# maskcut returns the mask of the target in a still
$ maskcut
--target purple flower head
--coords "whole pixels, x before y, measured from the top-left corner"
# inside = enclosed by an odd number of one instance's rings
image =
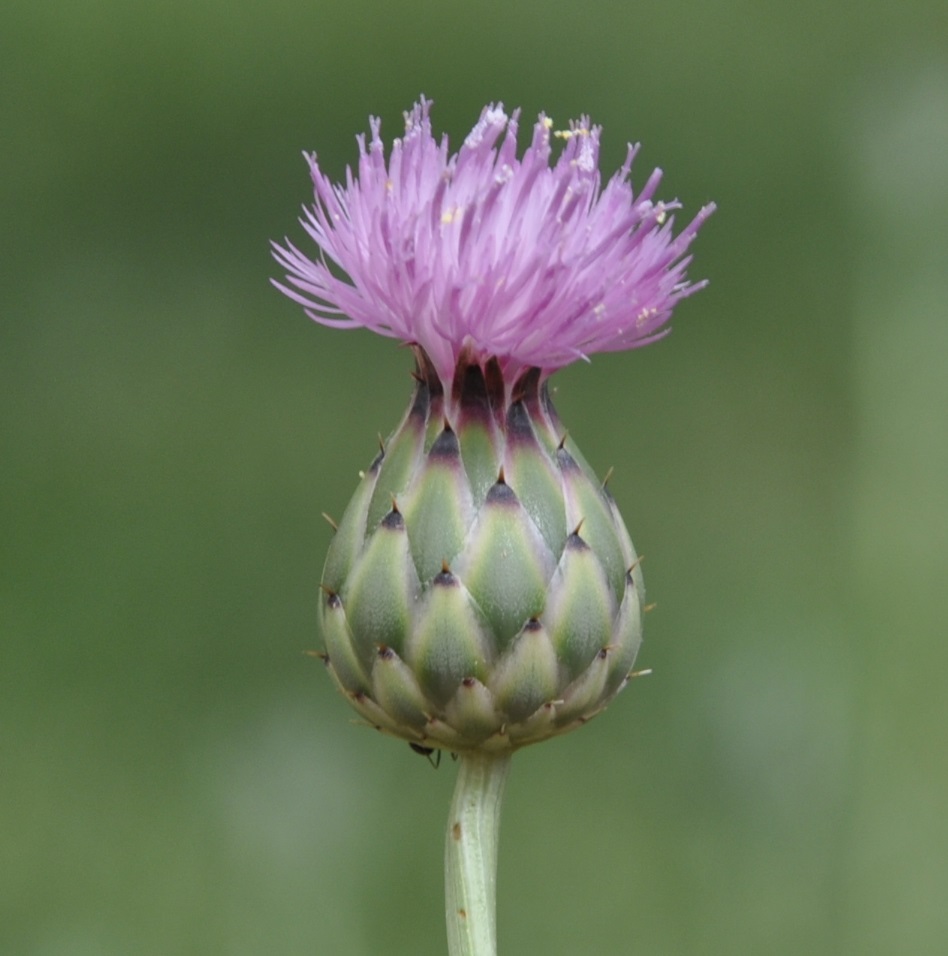
[[[430,101],[423,99],[405,117],[405,135],[393,141],[387,161],[377,118],[370,119],[371,141],[360,135],[358,175],[347,169],[345,184],[333,184],[320,170],[315,153],[308,157],[315,191],[314,206],[305,209],[301,223],[320,251],[311,259],[289,241],[273,247],[276,260],[287,270],[286,283],[273,283],[317,321],[336,328],[365,328],[422,347],[443,382],[449,384],[461,353],[480,361],[496,357],[510,382],[527,366],[549,372],[592,353],[634,348],[664,336],[674,304],[707,284],[686,281],[687,248],[715,205],[709,204],[675,237],[671,212],[681,204],[653,200],[662,172],[656,169],[636,196],[628,179],[637,147],[630,144],[624,165],[602,188],[598,165],[600,129],[584,117],[564,131],[554,131],[552,121],[540,114],[524,156],[517,158],[518,110],[508,117],[501,104],[487,106],[457,153],[449,154],[447,136],[436,142],[429,119]],[[564,142],[554,159],[553,138]]]

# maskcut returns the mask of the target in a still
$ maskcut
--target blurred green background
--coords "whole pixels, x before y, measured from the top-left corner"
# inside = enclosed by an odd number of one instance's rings
[[[269,239],[302,236],[295,217],[311,193],[301,150],[318,149],[323,167],[340,176],[373,112],[390,138],[419,92],[435,99],[434,124],[458,143],[489,99],[565,120],[585,112],[604,125],[604,169],[618,167],[628,139],[644,142],[633,180],[665,167],[663,198],[682,197],[688,215],[713,198],[721,207],[699,236],[691,275],[713,283],[678,309],[672,337],[644,351],[601,357],[557,376],[559,412],[593,465],[605,471],[641,552],[654,611],[639,664],[653,668],[587,730],[517,755],[509,784],[501,847],[499,929],[502,952],[526,954],[942,954],[948,934],[948,640],[943,577],[948,549],[948,8],[942,0],[666,3],[232,2],[171,0],[162,4],[6,1],[0,13],[0,562],[0,954],[58,956],[443,953],[441,839],[455,769],[447,760],[437,773],[405,747],[359,727],[307,649],[316,648],[317,581],[330,532],[319,512],[341,513],[358,475],[407,403],[409,358],[390,341],[321,329],[270,288]]]

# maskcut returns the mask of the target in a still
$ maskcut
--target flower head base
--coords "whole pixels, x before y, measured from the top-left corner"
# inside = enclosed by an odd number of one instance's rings
[[[415,393],[402,422],[369,467],[336,529],[323,570],[320,615],[328,670],[345,696],[368,724],[423,748],[503,753],[571,731],[601,712],[629,680],[642,635],[644,584],[636,553],[615,504],[560,423],[538,369],[528,371],[508,389],[493,360],[484,368],[462,362],[455,380],[451,423],[437,373],[418,349]]]
[[[394,140],[387,162],[378,119],[371,119],[371,141],[360,135],[358,176],[348,170],[345,185],[335,185],[322,173],[314,153],[309,159],[315,191],[315,205],[304,210],[303,226],[320,250],[313,260],[289,242],[274,246],[276,260],[287,270],[286,284],[274,283],[318,322],[338,328],[363,327],[422,347],[447,390],[462,353],[480,363],[495,357],[507,382],[514,382],[525,368],[536,367],[547,373],[595,352],[630,349],[663,336],[674,304],[706,284],[686,281],[687,248],[714,206],[709,203],[676,237],[673,233],[675,203],[653,200],[662,172],[655,170],[637,196],[628,181],[637,146],[630,146],[623,167],[602,188],[598,164],[600,129],[584,117],[558,133],[545,115],[539,116],[529,148],[517,159],[518,110],[508,117],[501,104],[488,106],[458,152],[449,156],[447,138],[435,141],[429,117],[430,101],[422,99],[405,118],[405,137]],[[553,138],[563,139],[562,151],[554,161]]]

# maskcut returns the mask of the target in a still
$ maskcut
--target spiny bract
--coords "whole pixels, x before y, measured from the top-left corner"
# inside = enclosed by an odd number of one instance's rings
[[[452,750],[510,750],[571,730],[602,710],[626,682],[641,641],[643,582],[633,547],[615,504],[561,427],[539,369],[528,370],[512,386],[505,383],[497,362],[460,361],[449,396],[425,354],[418,348],[417,384],[409,410],[363,478],[332,540],[322,579],[321,617],[328,669],[352,704],[372,726],[422,746]]]

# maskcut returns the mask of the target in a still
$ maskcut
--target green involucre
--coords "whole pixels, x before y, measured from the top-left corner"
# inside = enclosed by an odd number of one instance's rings
[[[362,480],[336,531],[325,565],[320,613],[329,670],[352,704],[372,726],[425,747],[503,752],[570,730],[597,714],[626,683],[641,641],[644,588],[635,552],[615,504],[561,428],[539,372],[531,370],[507,393],[497,367],[462,364],[449,397],[421,353],[415,393],[408,412]]]

